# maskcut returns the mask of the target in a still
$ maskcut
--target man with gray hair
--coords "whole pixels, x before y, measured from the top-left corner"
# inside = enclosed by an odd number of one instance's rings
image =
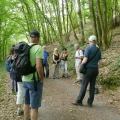
[[[74,47],[74,48],[76,51],[74,58],[75,58],[75,66],[77,77],[76,81],[74,82],[78,83],[81,83],[82,81],[82,76],[83,76],[79,71],[83,57],[83,52],[84,51],[80,50],[79,44],[75,44]]]
[[[79,105],[82,106],[82,102],[84,98],[88,84],[89,82],[90,84],[89,97],[87,103],[90,106],[88,107],[92,107],[92,106],[94,99],[95,86],[96,80],[97,77],[99,72],[99,68],[101,64],[101,53],[99,49],[96,45],[96,40],[97,40],[96,36],[92,35],[93,36],[90,36],[88,40],[89,40],[90,45],[85,49],[84,58],[82,62],[83,63],[81,64],[86,66],[86,73],[84,75],[82,80],[83,80],[82,82],[81,89],[76,101],[71,104],[75,105]]]

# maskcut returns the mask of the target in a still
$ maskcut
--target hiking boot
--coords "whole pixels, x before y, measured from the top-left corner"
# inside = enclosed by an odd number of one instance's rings
[[[78,80],[76,80],[75,83],[81,84],[82,83],[82,79]]]
[[[76,105],[81,106],[82,106],[82,102],[78,102],[74,101],[76,102],[72,102],[72,104],[78,106]]]
[[[17,112],[17,116],[18,116],[22,115],[24,111],[22,110],[24,109],[18,109]]]
[[[60,78],[64,78],[65,76],[64,75]]]
[[[93,107],[91,106],[93,105],[88,103],[88,106],[91,107]]]
[[[99,93],[99,89],[97,88],[95,88],[95,94],[98,94]]]

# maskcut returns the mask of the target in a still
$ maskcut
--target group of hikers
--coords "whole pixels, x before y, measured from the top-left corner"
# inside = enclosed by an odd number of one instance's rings
[[[17,94],[17,98],[16,103],[18,108],[17,112],[18,117],[24,113],[24,120],[37,120],[38,118],[38,109],[41,105],[42,95],[43,86],[44,78],[49,78],[49,58],[50,56],[48,51],[47,50],[46,46],[41,47],[39,44],[40,38],[40,34],[38,31],[34,30],[30,32],[30,43],[28,44],[24,42],[21,42],[15,45],[12,45],[9,55],[6,60],[6,68],[9,73],[10,73],[11,83],[11,90],[12,94]],[[78,83],[81,84],[81,89],[79,94],[76,100],[71,104],[75,105],[79,105],[82,106],[82,102],[85,95],[87,89],[88,83],[90,83],[89,88],[89,93],[88,104],[91,108],[94,98],[95,91],[96,89],[98,93],[98,89],[96,85],[96,78],[99,72],[98,72],[99,67],[101,63],[101,53],[98,46],[96,44],[96,40],[97,40],[96,36],[92,35],[93,36],[90,36],[88,40],[90,45],[84,50],[86,51],[80,50],[80,45],[75,43],[74,48],[76,52],[74,56],[75,62],[75,66],[77,77],[77,78],[74,83]],[[53,79],[59,79],[60,77],[59,69],[61,65],[62,74],[61,77],[63,78],[67,78],[69,77],[67,68],[68,63],[67,65],[68,55],[66,47],[62,49],[62,53],[60,55],[57,48],[55,48],[53,54],[52,58],[53,64]],[[84,74],[80,72],[80,67],[82,66],[85,65],[86,72]],[[24,100],[24,110],[23,107],[23,98]],[[31,112],[29,116],[29,111]]]

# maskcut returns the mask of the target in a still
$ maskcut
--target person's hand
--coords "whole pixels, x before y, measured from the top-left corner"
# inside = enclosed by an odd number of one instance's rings
[[[42,79],[41,78],[40,83],[43,83],[44,79]]]
[[[14,60],[14,54],[12,57],[12,60]]]

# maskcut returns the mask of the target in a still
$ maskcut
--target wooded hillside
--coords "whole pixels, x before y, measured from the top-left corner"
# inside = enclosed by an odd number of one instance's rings
[[[6,57],[8,53],[8,51],[11,45],[16,43],[19,41],[28,40],[29,42],[29,32],[34,29],[37,29],[41,34],[41,44],[50,44],[57,41],[62,46],[64,46],[63,41],[69,41],[69,37],[72,31],[74,37],[78,42],[79,43],[83,44],[90,34],[95,34],[98,38],[98,45],[104,49],[108,48],[110,43],[111,43],[112,37],[112,28],[119,26],[120,22],[120,8],[119,10],[120,1],[118,0],[1,0],[0,3],[0,57],[0,61],[3,61]],[[91,29],[87,32],[84,31],[84,25],[86,24],[91,25],[93,29]]]

